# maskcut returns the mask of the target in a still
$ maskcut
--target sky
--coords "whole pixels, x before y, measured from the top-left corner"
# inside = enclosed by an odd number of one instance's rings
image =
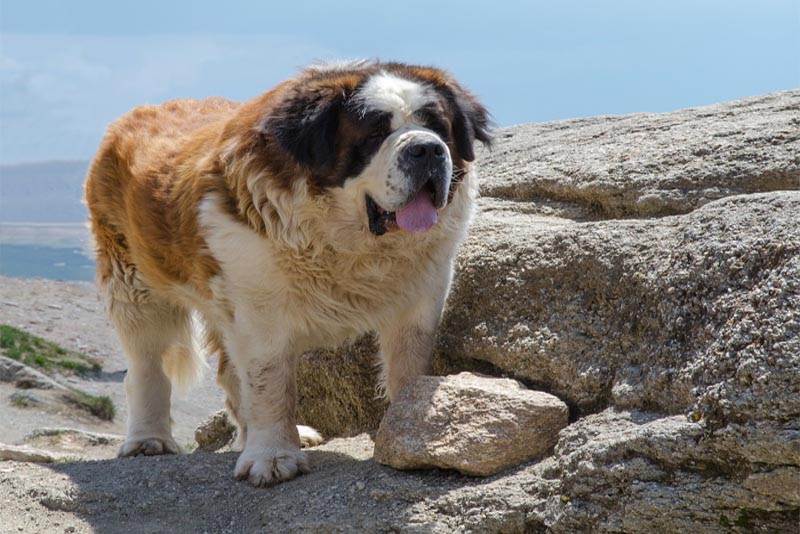
[[[240,100],[252,98],[311,62],[338,59],[376,58],[439,66],[450,71],[483,99],[498,126],[600,115],[642,112],[663,112],[800,87],[800,0],[644,0],[394,1],[216,1],[0,0],[0,164],[66,159],[90,160],[108,123],[135,106],[162,102],[171,98],[219,96]]]

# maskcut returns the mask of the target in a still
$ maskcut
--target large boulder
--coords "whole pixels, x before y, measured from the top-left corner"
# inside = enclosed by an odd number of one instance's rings
[[[786,421],[800,413],[800,192],[776,192],[732,197],[712,202],[684,216],[577,223],[543,221],[539,216],[494,209],[483,212],[458,259],[459,269],[441,331],[440,358],[454,366],[456,358],[490,363],[495,369],[554,393],[571,404],[577,417],[611,406],[652,410],[667,414],[691,414],[716,425],[753,420]]]
[[[800,129],[800,91],[788,91],[733,102],[663,114],[641,114],[590,118],[505,128],[497,132],[497,145],[489,152],[480,153],[484,196],[524,202],[518,207],[526,211],[575,219],[656,216],[686,213],[710,201],[734,195],[800,188],[798,137]]]
[[[797,422],[771,425],[730,425],[715,432],[702,422],[695,423],[682,416],[665,417],[651,412],[609,410],[585,417],[564,430],[552,456],[532,467],[531,471],[540,477],[535,484],[543,491],[545,479],[553,484],[549,488],[559,497],[540,502],[542,510],[538,517],[543,525],[556,532],[791,532],[800,519],[800,427]]]

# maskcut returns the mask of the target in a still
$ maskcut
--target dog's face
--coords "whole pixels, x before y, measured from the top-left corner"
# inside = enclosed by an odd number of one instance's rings
[[[349,199],[362,210],[360,221],[376,236],[400,229],[411,232],[425,232],[437,223],[438,211],[446,207],[474,156],[473,143],[477,140],[489,144],[488,114],[478,100],[443,71],[399,64],[358,63],[343,66],[311,68],[284,88],[278,103],[267,115],[261,134],[270,146],[283,152],[306,178],[312,194],[325,194],[337,190],[339,196]],[[283,175],[292,173],[284,168]]]

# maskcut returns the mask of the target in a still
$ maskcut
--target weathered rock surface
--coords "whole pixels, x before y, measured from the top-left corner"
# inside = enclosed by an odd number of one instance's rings
[[[798,218],[793,216],[800,187],[800,91],[790,91],[672,113],[593,118],[499,129],[493,150],[478,152],[482,187],[481,210],[459,259],[434,365],[439,375],[467,370],[509,375],[562,397],[578,416],[613,405],[684,413],[696,408],[707,414],[735,405],[763,386],[743,384],[765,379],[760,356],[725,357],[726,350],[738,354],[742,343],[754,351],[761,334],[770,342],[757,350],[778,355],[768,357],[770,369],[790,369],[777,380],[796,391],[796,365],[785,358],[796,351],[798,325],[797,276]],[[376,342],[369,336],[339,351],[310,353],[300,362],[300,419],[328,435],[347,435],[376,427],[386,405],[374,400]],[[706,391],[702,399],[691,391],[697,384]],[[753,332],[749,321],[764,319]],[[725,398],[739,390],[733,405]]]
[[[45,403],[45,401],[27,391],[16,391],[10,395],[9,400],[12,405],[16,406],[25,407],[40,406]]]
[[[377,427],[389,402],[379,396],[377,388],[378,375],[377,358],[378,345],[374,335],[367,335],[337,350],[323,350],[306,353],[301,357],[298,367],[298,412],[299,422],[315,428],[325,437],[354,435]]]
[[[113,434],[93,432],[73,428],[55,427],[48,427],[36,429],[24,437],[22,443],[28,446],[56,453],[62,457],[73,460],[94,460],[115,458],[117,450],[124,440],[124,436]]]
[[[375,443],[375,459],[380,463],[401,469],[439,468],[454,469],[466,475],[486,476],[494,474],[546,453],[555,445],[559,431],[568,424],[568,410],[565,404],[552,395],[527,389],[515,380],[478,376],[467,372],[447,377],[422,377],[405,387],[386,412],[378,430]]]
[[[79,446],[118,445],[124,440],[124,436],[114,434],[93,432],[73,428],[48,427],[36,429],[26,436],[23,441],[26,443],[31,443],[41,440],[46,440],[79,444]]]
[[[550,515],[542,523],[552,528],[645,531],[657,524],[684,531],[688,525],[706,530],[795,528],[800,507],[793,501],[800,421],[800,196],[800,91],[793,91],[663,115],[605,117],[502,129],[494,150],[482,153],[482,210],[457,261],[457,271],[440,333],[435,368],[440,374],[471,370],[514,378],[558,396],[570,406],[576,429],[601,432],[609,421],[585,417],[591,413],[647,413],[656,420],[681,421],[693,429],[694,450],[706,460],[681,456],[664,461],[671,442],[656,434],[637,438],[650,451],[633,450],[616,457],[598,446],[586,447],[584,464],[607,465],[608,475],[577,471],[578,465],[559,465],[577,487],[612,488],[615,496],[602,501],[597,490],[570,496],[562,515]],[[659,469],[675,478],[652,480],[639,466],[665,462]],[[625,510],[604,511],[607,523],[589,518],[621,502],[619,490],[625,492]],[[771,500],[756,498],[756,489],[772,488]],[[572,426],[562,433],[562,442],[572,436]],[[638,432],[653,426],[632,425]]]
[[[733,425],[713,432],[704,424],[690,422],[683,416],[666,417],[644,412],[622,412],[611,409],[582,419],[563,432],[552,457],[536,466],[535,471],[553,479],[565,505],[552,507],[552,520],[545,523],[555,531],[644,532],[714,532],[791,531],[800,519],[800,503],[793,488],[800,484],[800,472],[782,464],[786,461],[796,462],[800,447],[800,426],[796,422],[758,428]],[[781,443],[777,450],[768,451],[777,442]],[[756,464],[753,454],[756,450],[759,458]]]
[[[610,406],[643,409],[670,414],[692,413],[715,425],[752,420],[784,421],[800,415],[800,192],[777,192],[733,197],[710,203],[687,215],[655,219],[553,224],[531,215],[489,210],[479,219],[458,261],[459,268],[441,333],[440,356],[451,363],[453,357],[487,362],[502,372],[531,383],[568,401],[580,416]]]
[[[268,533],[319,532],[395,532],[428,533],[480,532],[701,532],[705,533],[752,532],[793,532],[800,521],[797,468],[767,462],[753,470],[740,468],[771,446],[772,431],[764,433],[745,454],[739,446],[754,435],[742,430],[711,432],[681,416],[663,417],[652,413],[608,410],[573,423],[562,434],[552,456],[488,478],[476,478],[438,470],[400,471],[376,463],[372,457],[373,443],[366,434],[309,449],[313,472],[272,488],[258,489],[232,478],[237,453],[197,453],[176,457],[141,457],[104,461],[43,464],[0,463],[0,518],[10,530],[45,531],[54,523],[75,526],[75,532],[143,533],[161,531],[167,524],[173,532]],[[780,430],[796,458],[800,450],[800,426],[782,425]]]
[[[659,216],[686,213],[710,201],[733,195],[800,188],[800,91],[788,91],[733,102],[663,114],[642,114],[590,118],[533,125],[523,125],[499,130],[494,149],[481,155],[484,197],[522,201],[521,209],[530,213],[557,215],[580,219],[631,216]]]
[[[25,437],[22,444],[10,444],[0,443],[0,461],[44,463],[106,459],[114,458],[116,449],[122,442],[124,438],[117,435],[91,432],[69,428],[42,428],[36,430]]]

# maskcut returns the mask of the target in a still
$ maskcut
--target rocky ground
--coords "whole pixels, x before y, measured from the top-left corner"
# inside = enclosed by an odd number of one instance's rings
[[[374,462],[371,432],[376,429],[386,407],[374,399],[371,337],[342,349],[305,355],[300,370],[301,418],[329,435],[350,435],[311,450],[314,472],[273,488],[254,489],[231,478],[235,454],[199,452],[185,456],[41,464],[0,462],[0,530],[62,532],[491,532],[795,532],[800,530],[800,139],[800,90],[667,114],[602,117],[501,129],[494,151],[480,153],[483,188],[482,211],[458,259],[458,270],[437,345],[436,368],[441,374],[467,370],[515,378],[566,402],[570,423],[545,455],[483,479],[443,470],[398,471]],[[3,279],[0,288],[0,320],[102,358],[109,377],[81,385],[112,397],[123,407],[120,380],[125,365],[91,288],[81,285]],[[219,393],[208,383],[185,404],[175,404],[181,439],[189,439],[194,423],[221,404]],[[19,439],[38,421],[14,421],[26,431],[4,428],[0,441]],[[85,448],[109,447],[80,437]]]
[[[83,353],[98,359],[102,366],[100,375],[57,377],[61,382],[92,394],[110,396],[117,409],[117,417],[110,423],[90,418],[74,421],[75,412],[65,405],[63,415],[54,414],[52,410],[16,408],[5,402],[0,402],[0,442],[15,443],[36,428],[69,424],[85,430],[124,434],[127,413],[122,383],[127,365],[124,356],[93,284],[81,282],[57,282],[40,279],[20,279],[0,276],[0,324],[7,324],[57,343],[67,349]],[[186,395],[174,393],[173,398],[176,440],[181,444],[192,443],[197,424],[210,413],[224,406],[224,397],[214,383],[213,360],[209,360],[210,370],[201,384]],[[0,383],[0,398],[5,399],[15,391],[14,386]]]

